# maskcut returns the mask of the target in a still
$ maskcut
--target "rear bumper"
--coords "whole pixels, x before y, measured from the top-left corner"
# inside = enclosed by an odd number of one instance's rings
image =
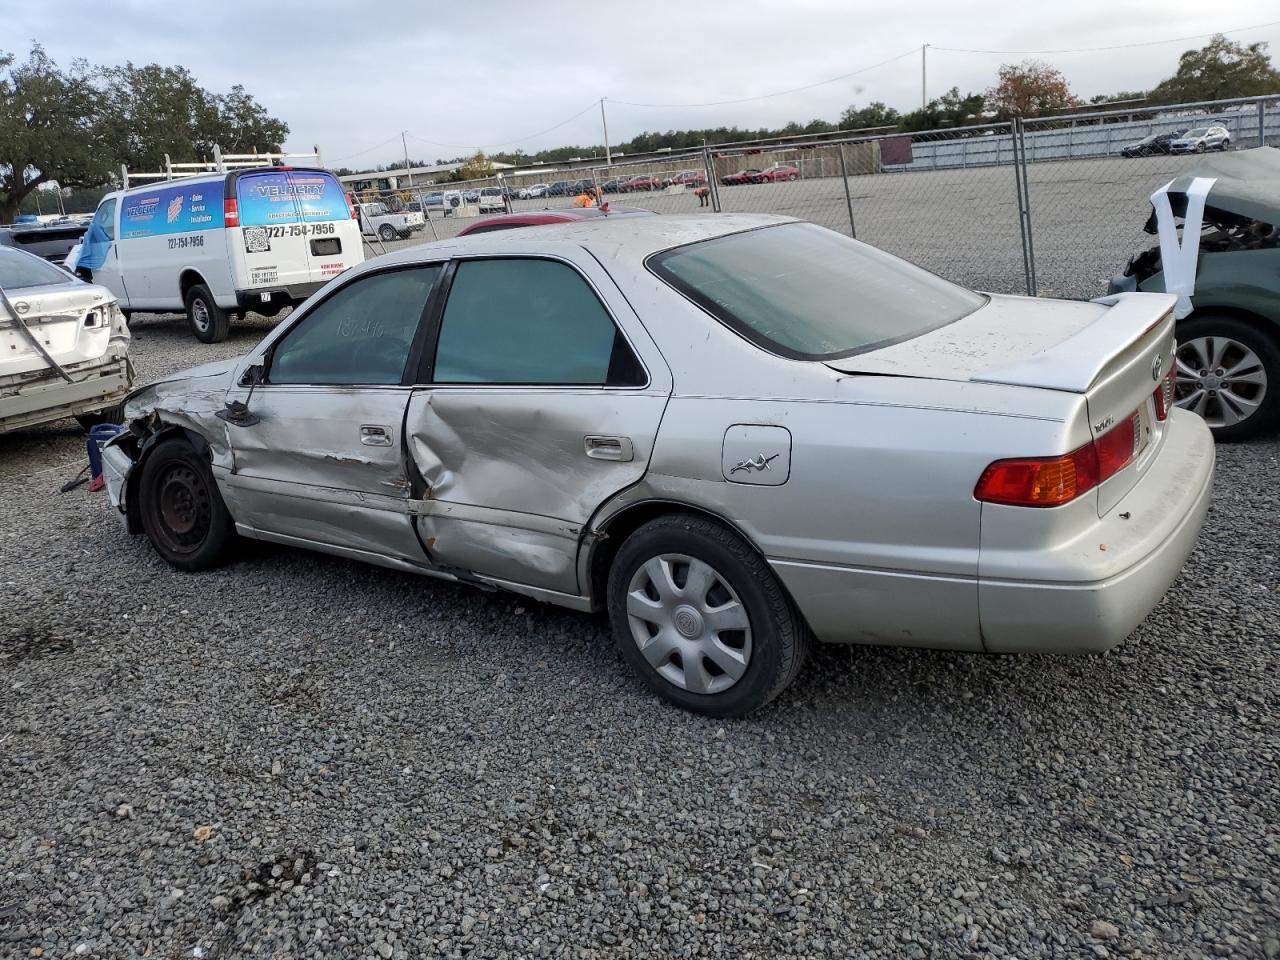
[[[1083,549],[1092,552],[1087,562],[1090,579],[1080,579],[1082,565],[1064,565],[1055,579],[1041,577],[1034,581],[981,578],[978,583],[980,621],[984,648],[993,653],[1086,653],[1107,650],[1124,640],[1150,613],[1178,575],[1195,544],[1210,503],[1215,456],[1212,436],[1199,417],[1176,408],[1172,413],[1168,438],[1157,465],[1104,516]]]
[[[121,357],[96,366],[75,368],[68,372],[77,382],[69,384],[50,369],[47,376],[17,385],[0,383],[0,433],[32,426],[76,415],[98,411],[123,399],[131,389],[132,378],[127,359]]]
[[[263,306],[294,305],[300,303],[316,292],[329,281],[325,281],[236,291],[236,302],[238,307],[245,310],[254,311],[260,310]]]

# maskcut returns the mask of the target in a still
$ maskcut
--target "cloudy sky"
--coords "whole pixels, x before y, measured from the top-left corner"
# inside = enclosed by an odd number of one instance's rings
[[[134,0],[63,0],[59,3],[7,1],[1,47],[21,53],[29,41],[38,41],[62,64],[78,56],[103,64],[160,62],[186,65],[206,88],[222,91],[239,82],[290,126],[293,150],[320,143],[327,163],[359,167],[398,160],[401,130],[408,130],[410,153],[425,159],[456,156],[471,150],[601,143],[598,98],[607,96],[610,139],[616,143],[642,131],[719,125],[772,126],[819,117],[834,121],[846,105],[879,100],[905,111],[920,105],[920,45],[929,42],[927,91],[932,98],[954,85],[965,91],[989,88],[999,64],[1025,59],[1024,51],[1067,50],[1164,40],[1226,30],[1238,41],[1270,41],[1273,57],[1280,61],[1280,24],[1233,32],[1280,18],[1275,0],[1082,0],[1052,5],[1015,0],[914,0],[910,3],[852,3],[845,0],[657,0],[613,4],[567,0],[446,4],[415,0],[364,1],[218,0],[203,14],[189,4]],[[1106,51],[1043,53],[1038,56],[1062,69],[1079,97],[1151,86],[1173,72],[1179,52],[1204,41],[1185,41]],[[803,87],[836,77],[844,79],[765,99],[694,107],[712,101],[739,101]],[[944,47],[1014,52],[961,53]]]

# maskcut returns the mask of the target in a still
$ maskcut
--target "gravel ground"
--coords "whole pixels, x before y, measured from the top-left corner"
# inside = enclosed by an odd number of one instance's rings
[[[820,648],[794,688],[749,721],[715,722],[662,705],[625,672],[598,618],[268,545],[247,546],[237,564],[205,575],[180,575],[122,530],[102,494],[57,489],[79,467],[83,439],[66,424],[0,438],[0,581],[7,609],[0,621],[0,956],[91,957],[975,957],[1274,957],[1280,954],[1280,784],[1277,739],[1280,521],[1275,507],[1280,437],[1221,449],[1215,501],[1201,544],[1167,598],[1127,643],[1106,656],[1077,659],[990,657],[907,650]],[[138,319],[134,354],[143,378],[247,349],[271,324],[251,319],[215,348],[194,344],[180,319]]]

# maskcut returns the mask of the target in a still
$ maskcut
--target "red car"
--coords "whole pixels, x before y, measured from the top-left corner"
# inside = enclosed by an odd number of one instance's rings
[[[653,215],[652,211],[638,208],[605,204],[600,207],[557,209],[495,216],[472,223],[456,235],[463,236],[521,227],[561,223],[595,219],[603,217],[623,217],[639,215]]]
[[[739,172],[727,175],[721,178],[722,185],[741,185],[756,182],[755,178],[762,172],[756,168],[749,168]]]
[[[704,173],[700,171],[682,171],[663,181],[665,185],[686,185],[695,187],[705,185],[707,181]]]
[[[662,183],[657,177],[640,175],[633,177],[623,181],[619,184],[619,192],[654,191],[662,188]]]
[[[761,171],[754,177],[753,182],[758,183],[784,181],[794,181],[800,178],[800,172],[799,168],[790,164],[776,163]]]

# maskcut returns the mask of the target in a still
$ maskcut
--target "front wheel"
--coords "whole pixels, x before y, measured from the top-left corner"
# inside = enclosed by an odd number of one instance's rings
[[[208,462],[183,439],[169,439],[161,442],[147,457],[143,464],[138,493],[141,519],[145,533],[159,555],[174,566],[187,571],[211,569],[225,558],[233,538],[233,522],[219,493]]]
[[[225,340],[230,331],[230,315],[218,306],[210,290],[202,283],[190,288],[186,295],[186,307],[189,324],[195,337],[203,343],[216,343]]]
[[[810,640],[807,627],[769,566],[747,543],[722,525],[700,517],[677,515],[652,520],[624,541],[611,567],[608,586],[608,605],[613,634],[621,654],[656,692],[679,707],[713,716],[742,716],[767,704],[794,680],[805,658]]]
[[[793,173],[787,176],[787,181],[794,181],[798,179],[798,175]]]
[[[1230,315],[1200,315],[1183,322],[1177,326],[1177,378],[1175,392],[1177,405],[1196,413],[1204,419],[1217,440],[1228,442],[1244,440],[1273,425],[1280,417],[1280,348],[1275,340],[1260,328],[1262,321],[1253,322]]]
[[[1204,153],[1206,150],[1206,145],[1202,142],[1198,142],[1195,149],[1197,153]]]

